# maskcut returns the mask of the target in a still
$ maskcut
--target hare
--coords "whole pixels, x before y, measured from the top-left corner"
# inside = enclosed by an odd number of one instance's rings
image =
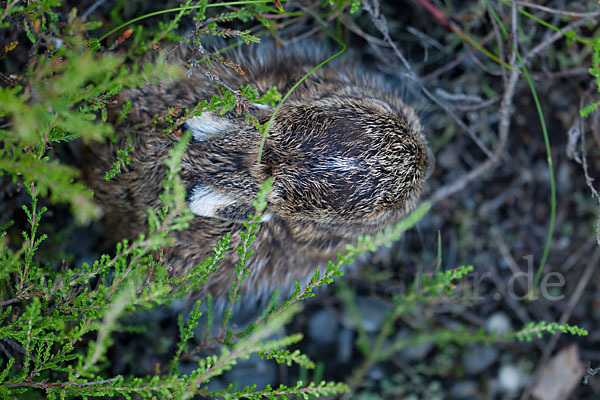
[[[252,203],[261,184],[268,176],[274,179],[261,227],[253,244],[255,252],[249,260],[250,272],[241,289],[242,293],[263,297],[277,288],[286,288],[310,279],[317,268],[324,269],[346,243],[359,235],[375,232],[405,216],[415,205],[422,189],[431,160],[418,115],[397,95],[384,89],[381,81],[361,74],[348,65],[338,64],[320,68],[308,77],[291,95],[276,114],[264,146],[261,162],[257,164],[261,135],[255,127],[246,123],[243,115],[208,112],[188,119],[184,125],[193,135],[182,160],[180,176],[187,191],[187,203],[195,217],[186,230],[171,233],[176,244],[165,250],[164,257],[173,275],[183,274],[213,254],[213,245],[228,232],[232,232],[231,247],[240,246],[242,223],[253,210]],[[174,82],[162,82],[142,88],[122,90],[117,99],[115,110],[127,99],[133,104],[126,123],[116,126],[118,142],[90,145],[84,164],[84,175],[103,211],[104,228],[107,236],[116,239],[135,237],[147,229],[147,209],[160,207],[159,196],[166,169],[164,162],[169,150],[179,139],[176,135],[162,134],[160,125],[147,124],[156,114],[165,115],[170,107],[192,109],[199,101],[210,98],[217,90],[215,83],[202,74],[196,73],[189,78]],[[254,52],[232,55],[244,71],[244,76],[224,69],[217,74],[230,88],[250,84],[263,93],[275,86],[284,94],[318,62],[309,50],[296,48],[280,50],[263,46]],[[230,251],[201,290],[221,298],[230,290],[235,275],[236,251]],[[116,157],[116,151],[128,143],[133,145],[130,164],[109,183],[102,179]],[[262,124],[272,116],[273,107],[249,103],[248,109]]]

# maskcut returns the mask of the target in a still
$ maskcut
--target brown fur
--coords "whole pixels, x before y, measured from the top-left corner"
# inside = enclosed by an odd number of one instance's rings
[[[372,233],[400,219],[414,206],[423,185],[429,160],[418,117],[400,98],[382,89],[378,83],[353,73],[348,65],[320,69],[303,82],[283,106],[271,126],[260,166],[256,162],[261,135],[255,128],[245,124],[242,116],[210,114],[215,120],[228,122],[228,128],[191,142],[183,158],[181,177],[191,197],[197,184],[209,192],[230,198],[231,203],[215,209],[213,216],[197,216],[186,230],[172,233],[177,243],[166,251],[165,256],[173,274],[182,274],[213,254],[212,248],[225,233],[232,232],[232,249],[240,244],[239,231],[243,229],[242,222],[253,209],[251,205],[260,184],[270,175],[274,179],[266,212],[272,217],[262,224],[253,247],[256,251],[250,261],[251,272],[243,288],[243,292],[262,296],[279,287],[290,287],[296,280],[303,282],[312,276],[316,268],[324,269],[328,260],[334,258],[346,241],[360,234]],[[188,108],[216,93],[215,85],[200,73],[194,73],[191,78],[173,82],[165,82],[139,89],[124,90],[120,95],[116,110],[125,99],[132,102],[132,111],[125,125],[117,126],[118,143],[95,143],[89,146],[84,161],[84,174],[104,212],[103,220],[107,236],[115,240],[135,236],[147,229],[146,208],[158,208],[165,171],[164,161],[178,137],[160,134],[160,124],[133,131],[135,124],[147,123],[156,114],[165,115],[169,107]],[[247,74],[242,76],[226,71],[219,71],[219,77],[231,87],[252,84],[262,93],[275,85],[283,94],[316,63],[304,50],[259,50],[254,53],[236,56]],[[238,255],[232,250],[202,290],[222,297],[231,287]],[[130,133],[134,148],[129,166],[110,183],[102,178],[116,157],[116,150],[125,147]],[[273,109],[250,106],[250,111],[263,123],[271,116]]]

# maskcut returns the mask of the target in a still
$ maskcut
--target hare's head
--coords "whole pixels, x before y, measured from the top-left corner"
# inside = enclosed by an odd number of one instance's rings
[[[244,219],[252,210],[251,204],[259,184],[269,176],[273,177],[273,187],[268,196],[267,215],[305,224],[312,223],[315,227],[348,235],[370,232],[405,215],[414,205],[420,193],[431,161],[418,118],[413,109],[393,95],[349,87],[313,98],[309,101],[291,101],[282,106],[270,127],[260,165],[256,165],[256,156],[261,134],[251,133],[249,128],[235,129],[233,121],[208,115],[187,124],[199,141],[204,162],[193,169],[206,171],[190,193],[190,208],[198,215],[228,219]],[[256,112],[264,123],[273,111],[260,107]]]

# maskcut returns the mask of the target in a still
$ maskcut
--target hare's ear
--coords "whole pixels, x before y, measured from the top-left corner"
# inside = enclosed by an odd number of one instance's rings
[[[201,184],[197,184],[191,191],[188,196],[188,202],[191,212],[196,215],[206,217],[219,217],[220,210],[221,210],[234,205],[237,203],[236,199],[224,194],[217,192],[210,188]]]
[[[192,213],[198,216],[214,218],[237,222],[242,222],[248,219],[249,215],[255,212],[253,205],[242,200],[235,199],[225,194],[217,192],[201,184],[197,184],[192,190],[189,196],[188,204]],[[261,220],[264,222],[271,218],[271,214],[263,214]]]
[[[186,120],[185,125],[192,133],[193,139],[198,142],[204,140],[213,135],[227,130],[233,127],[233,125],[228,119],[213,112],[205,112],[198,116],[195,116]]]

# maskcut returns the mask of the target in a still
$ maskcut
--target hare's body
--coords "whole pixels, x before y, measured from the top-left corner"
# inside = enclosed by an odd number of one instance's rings
[[[401,218],[414,206],[422,188],[428,163],[427,150],[418,118],[412,109],[396,96],[386,92],[373,82],[347,71],[327,66],[316,71],[297,88],[284,104],[271,126],[260,164],[256,164],[261,134],[233,111],[223,116],[210,112],[187,120],[186,127],[194,134],[182,161],[181,177],[186,188],[189,207],[196,216],[187,229],[173,233],[177,244],[165,250],[165,259],[174,274],[182,274],[213,254],[213,245],[228,232],[232,232],[232,249],[241,244],[238,232],[243,229],[242,221],[253,211],[252,202],[261,183],[269,176],[273,176],[273,187],[250,262],[251,270],[242,291],[261,296],[278,287],[289,287],[296,281],[304,282],[313,275],[316,268],[324,269],[349,240],[361,234],[372,233]],[[117,126],[118,143],[92,144],[84,168],[86,177],[104,211],[104,220],[107,236],[116,239],[135,236],[147,229],[147,207],[158,208],[165,171],[164,161],[170,148],[179,140],[177,136],[161,134],[162,126],[149,123],[155,115],[166,115],[169,108],[191,109],[200,101],[216,94],[216,85],[200,73],[194,73],[191,78],[122,92],[120,102],[131,100],[132,110],[125,125]],[[317,63],[300,52],[271,50],[238,60],[246,73],[242,76],[222,70],[218,75],[230,88],[250,84],[263,93],[275,86],[283,94]],[[231,250],[203,289],[219,297],[226,294],[234,277],[237,253]],[[107,182],[102,178],[116,157],[116,151],[131,142],[133,147],[130,165],[112,181]],[[249,105],[249,110],[262,124],[272,115],[273,108],[260,105]]]

